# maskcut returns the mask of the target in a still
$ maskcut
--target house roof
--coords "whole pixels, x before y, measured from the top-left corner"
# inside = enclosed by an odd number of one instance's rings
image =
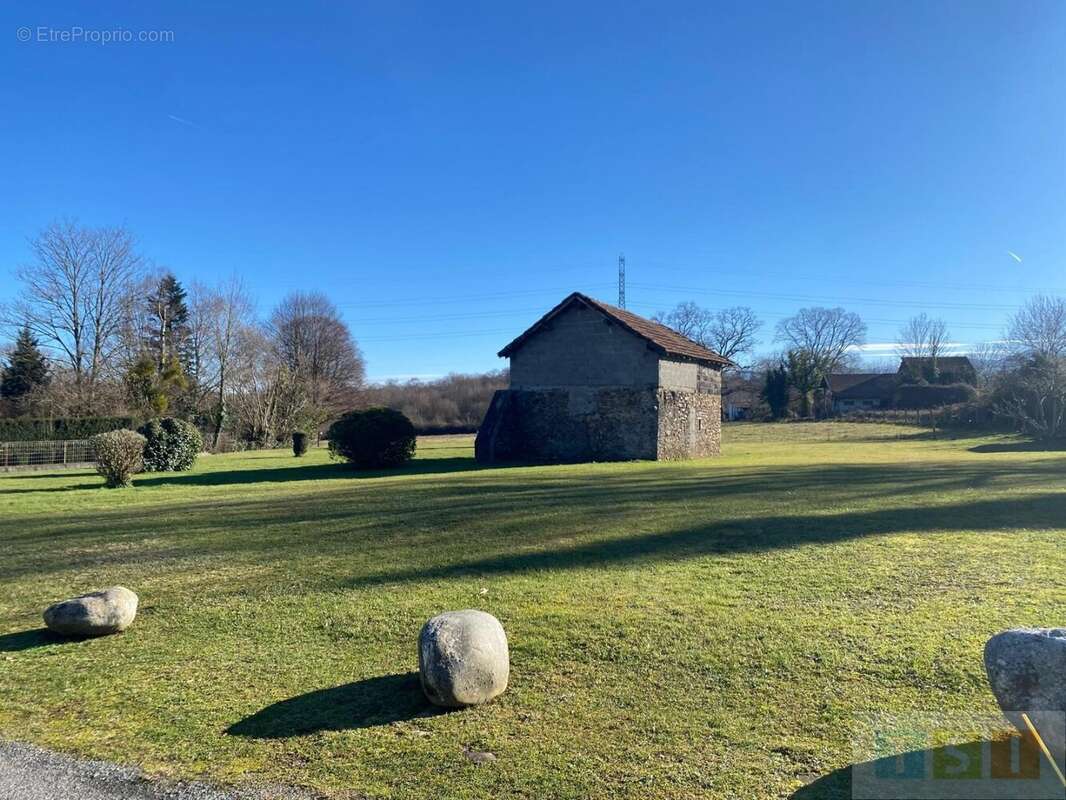
[[[969,358],[965,356],[943,356],[936,359],[937,368],[942,371],[974,370],[973,366]],[[932,366],[933,361],[932,357],[921,357],[906,356],[901,357],[900,372],[905,369],[916,368],[920,370],[927,365]]]
[[[669,327],[579,293],[573,292],[528,329],[497,353],[501,357],[509,357],[531,337],[541,330],[554,318],[572,306],[579,305],[597,311],[645,341],[661,354],[695,361],[721,367],[736,366],[732,361],[682,335]]]
[[[836,399],[868,399],[889,400],[893,397],[897,384],[898,378],[896,373],[856,373],[852,374],[831,374],[828,381],[830,390]]]

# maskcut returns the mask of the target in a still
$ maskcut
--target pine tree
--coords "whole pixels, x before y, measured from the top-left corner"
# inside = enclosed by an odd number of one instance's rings
[[[0,396],[8,400],[18,402],[36,389],[46,386],[50,380],[48,363],[40,350],[38,341],[32,334],[28,326],[24,326],[17,337],[15,346],[2,373],[0,381]]]
[[[146,349],[152,354],[157,369],[161,374],[167,367],[168,362],[176,360],[183,368],[188,369],[189,312],[186,302],[187,293],[173,274],[167,273],[162,277],[152,293],[146,298],[149,312],[149,323],[145,339]]]

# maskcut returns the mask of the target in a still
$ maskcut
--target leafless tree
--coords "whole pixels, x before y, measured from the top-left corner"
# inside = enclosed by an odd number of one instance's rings
[[[757,341],[757,334],[762,325],[752,309],[744,306],[736,306],[713,312],[703,308],[692,302],[679,303],[671,312],[661,312],[653,318],[687,337],[731,360],[752,351]]]
[[[26,324],[64,369],[69,370],[77,397],[83,411],[95,410],[97,386],[116,355],[130,291],[142,265],[131,234],[122,227],[86,228],[69,221],[53,223],[30,242],[34,261],[18,269],[16,274],[23,287],[18,299],[5,313],[4,322],[10,325]]]
[[[935,361],[943,355],[949,336],[946,324],[942,319],[930,317],[923,311],[918,315],[911,317],[905,325],[900,328],[897,344],[897,351],[901,357],[931,358]]]
[[[363,358],[337,308],[324,294],[317,292],[304,293],[296,292],[285,297],[273,312],[268,325],[279,361],[287,368],[305,398],[309,424],[319,424],[352,400],[353,393],[364,385],[365,371]]]
[[[991,386],[996,376],[1003,372],[1007,367],[1009,352],[1005,344],[1001,342],[984,342],[973,345],[967,355],[976,372],[978,388],[986,388]]]
[[[659,312],[652,318],[656,321],[699,343],[703,344],[708,337],[713,317],[712,313],[693,302],[687,301],[678,304],[675,308],[668,312]]]
[[[1062,438],[1066,433],[1066,358],[1049,356],[1038,353],[1013,356],[1015,366],[996,377],[993,406],[998,414],[1012,420],[1026,432],[1040,440],[1050,440]]]
[[[823,377],[832,373],[846,358],[850,350],[865,342],[866,325],[858,315],[841,308],[808,307],[799,310],[796,315],[779,321],[776,331],[776,339],[785,343],[789,350],[799,350],[809,353],[817,365],[817,370]]]
[[[254,303],[240,278],[234,276],[217,288],[208,288],[201,284],[194,284],[190,292],[189,319],[189,342],[190,360],[196,376],[202,404],[209,396],[215,397],[212,412],[214,421],[212,447],[218,447],[227,412],[227,402],[238,368],[242,342],[251,338],[254,325]],[[274,371],[270,365],[256,363],[253,358],[248,369],[264,368],[269,372]]]
[[[713,314],[704,344],[721,355],[731,360],[737,360],[741,355],[751,353],[757,342],[757,336],[762,324],[751,308],[743,306],[735,306],[717,311]]]
[[[1006,336],[1017,351],[1049,358],[1058,358],[1066,355],[1066,299],[1044,295],[1037,295],[1031,299],[1009,319]]]

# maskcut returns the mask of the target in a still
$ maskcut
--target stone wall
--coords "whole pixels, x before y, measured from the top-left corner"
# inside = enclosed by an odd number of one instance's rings
[[[577,305],[552,320],[548,328],[531,337],[511,355],[511,388],[496,394],[478,434],[475,450],[478,461],[570,462],[694,458],[720,454],[721,421],[721,370],[687,361],[664,358],[650,349],[646,341],[592,310]]]
[[[655,387],[659,380],[659,358],[646,341],[607,318],[600,312],[578,305],[564,311],[550,321],[546,327],[527,340],[510,356],[510,385],[512,389],[532,389],[566,387]]]
[[[721,399],[719,394],[687,392],[664,389],[658,391],[658,424],[656,457],[660,460],[678,460],[719,455],[721,451]]]
[[[656,458],[658,443],[657,392],[653,389],[619,388],[582,388],[531,390],[514,389],[498,393],[479,433],[475,448],[479,461],[581,462],[586,461],[612,461]]]

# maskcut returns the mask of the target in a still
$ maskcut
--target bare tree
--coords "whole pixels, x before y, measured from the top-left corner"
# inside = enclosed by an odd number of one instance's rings
[[[1037,295],[1031,299],[1008,320],[1007,337],[1016,350],[1033,355],[1056,358],[1066,355],[1066,299],[1044,295]]]
[[[254,325],[254,303],[241,280],[235,275],[219,288],[209,289],[200,284],[193,284],[190,308],[190,358],[195,370],[202,401],[212,394],[215,398],[213,413],[214,424],[212,447],[217,449],[227,414],[227,401],[238,369],[242,343],[250,338],[250,331]],[[257,366],[253,360],[249,368]]]
[[[762,325],[752,309],[744,306],[736,306],[712,312],[692,302],[684,302],[677,305],[671,312],[659,312],[654,319],[687,337],[731,360],[753,350],[757,340],[757,334]]]
[[[939,359],[943,356],[949,337],[946,324],[942,319],[930,317],[923,311],[918,315],[911,317],[905,325],[900,328],[897,344],[897,352],[903,358],[923,359],[914,369],[913,379],[921,378],[936,382],[939,377]]]
[[[735,306],[714,312],[706,339],[703,343],[711,349],[730,360],[735,360],[743,354],[752,352],[757,342],[757,335],[762,323],[751,308],[743,306]]]
[[[904,357],[931,358],[935,361],[942,356],[949,338],[949,334],[945,323],[942,319],[930,317],[923,311],[920,315],[911,317],[905,325],[900,328],[897,349],[899,355]]]
[[[677,304],[674,309],[668,312],[659,312],[652,318],[656,321],[701,344],[705,342],[709,334],[713,319],[712,313],[693,302],[688,301]]]
[[[268,325],[279,361],[286,366],[304,397],[309,424],[320,424],[343,405],[352,403],[353,393],[364,385],[365,369],[362,356],[338,310],[324,294],[317,292],[305,293],[295,292],[284,298],[274,311]]]
[[[976,373],[978,388],[986,388],[992,385],[995,378],[1007,368],[1007,362],[1009,354],[1005,344],[1001,342],[982,342],[972,346],[968,355]]]
[[[142,260],[136,252],[132,235],[124,228],[86,228],[69,221],[53,223],[29,243],[35,260],[17,270],[17,277],[23,285],[20,296],[6,313],[4,321],[10,325],[26,324],[58,361],[71,372],[78,400],[85,410],[94,410],[98,383],[116,355],[131,287],[141,268]]]
[[[1040,440],[1058,439],[1066,435],[1066,358],[1049,356],[1038,353],[1014,356],[1015,367],[997,376],[993,406],[998,414],[1012,420],[1027,433]]]
[[[816,364],[815,368],[822,377],[829,375],[844,361],[849,351],[865,341],[866,325],[858,315],[841,308],[810,307],[801,309],[793,316],[780,321],[776,330],[776,339],[785,343],[789,350],[800,350],[809,353]]]

